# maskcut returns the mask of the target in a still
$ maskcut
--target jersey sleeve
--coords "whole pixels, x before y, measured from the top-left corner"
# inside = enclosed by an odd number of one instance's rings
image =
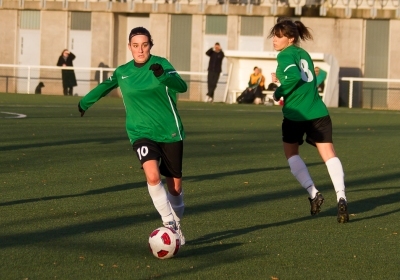
[[[118,82],[116,74],[117,70],[116,70],[111,77],[101,83],[93,89],[86,95],[81,99],[80,104],[81,108],[86,111],[89,108],[96,102],[100,99],[105,96],[112,90],[118,87]]]
[[[185,81],[184,81],[173,67],[168,61],[168,60],[164,59],[161,63],[162,66],[164,70],[164,73],[159,77],[158,78],[159,81],[170,89],[175,91],[179,93],[183,93],[187,91],[187,85]]]
[[[302,80],[301,76],[301,72],[295,62],[290,55],[282,53],[278,56],[278,65],[276,73],[278,79],[281,85],[275,90],[275,97],[277,100],[287,95],[293,91],[298,85]]]
[[[205,54],[208,56],[212,56],[211,55],[213,52],[213,48],[211,48],[207,50]]]

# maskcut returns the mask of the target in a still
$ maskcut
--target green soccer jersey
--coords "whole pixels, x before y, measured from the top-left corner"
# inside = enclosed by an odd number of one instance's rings
[[[85,111],[101,98],[105,96],[113,89],[120,87],[122,97],[126,112],[126,130],[131,143],[133,144],[136,140],[144,138],[163,143],[170,143],[179,141],[184,139],[185,135],[182,123],[176,107],[177,99],[176,94],[186,92],[187,88],[186,84],[168,61],[164,58],[151,55],[148,61],[141,67],[135,66],[133,60],[125,64],[118,67],[110,78],[100,84],[81,99],[80,106]],[[149,68],[154,63],[161,64],[165,72],[157,78]]]
[[[327,109],[320,96],[319,95],[317,87],[317,80],[315,75],[313,62],[309,54],[303,49],[294,45],[291,45],[280,52],[277,57],[278,67],[277,65],[276,75],[281,85],[276,89],[275,94],[276,99],[283,97],[284,101],[284,105],[282,109],[284,117],[290,120],[299,121],[310,120],[326,116],[329,114]]]

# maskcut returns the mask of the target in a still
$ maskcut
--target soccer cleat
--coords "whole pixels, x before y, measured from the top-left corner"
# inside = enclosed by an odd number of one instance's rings
[[[165,222],[163,223],[164,227],[166,227],[172,229],[173,231],[177,231],[177,226],[175,221],[168,221],[170,222]]]
[[[347,203],[345,199],[344,198],[340,198],[338,204],[338,210],[337,219],[338,223],[345,223],[349,221],[349,217],[347,207]]]
[[[318,191],[316,195],[313,199],[309,198],[308,198],[310,202],[311,210],[310,209],[311,215],[315,215],[319,213],[321,211],[321,207],[324,201],[324,199],[321,193],[319,192]]]
[[[174,221],[168,221],[170,222],[165,222],[163,223],[164,227],[170,228],[171,229],[175,232],[179,234],[180,238],[180,245],[184,245],[185,243],[185,238],[182,232],[181,227],[179,221],[178,223]]]
[[[180,238],[180,245],[185,245],[185,238],[182,232],[181,227],[179,222],[177,222],[176,224],[177,230],[175,231],[179,234]]]

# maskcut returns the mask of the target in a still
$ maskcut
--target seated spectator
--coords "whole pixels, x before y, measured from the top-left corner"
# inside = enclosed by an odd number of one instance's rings
[[[320,93],[324,91],[325,84],[324,82],[327,76],[327,72],[318,67],[315,67],[314,70],[317,78],[317,82],[318,92],[320,92]]]
[[[261,92],[265,90],[265,78],[262,74],[262,69],[260,68],[258,68],[261,76],[261,81],[258,88],[256,92],[256,97],[254,101],[254,104],[258,105],[259,104],[263,104],[265,100],[265,94],[264,94]]]
[[[260,70],[258,67],[254,67],[254,71],[250,76],[249,83],[248,81],[248,86],[237,99],[237,102],[240,104],[246,103],[249,104],[254,102],[258,98],[261,102],[263,88],[264,88],[265,79]]]
[[[266,90],[269,91],[275,91],[275,90],[278,86],[278,85],[274,83],[270,83],[267,88]]]

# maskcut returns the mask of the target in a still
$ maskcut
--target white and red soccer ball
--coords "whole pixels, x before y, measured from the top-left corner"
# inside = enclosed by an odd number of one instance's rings
[[[179,250],[180,246],[180,239],[179,234],[172,229],[165,227],[161,227],[156,229],[150,234],[149,239],[149,247],[154,256],[160,259],[164,259],[171,258],[177,254]]]

